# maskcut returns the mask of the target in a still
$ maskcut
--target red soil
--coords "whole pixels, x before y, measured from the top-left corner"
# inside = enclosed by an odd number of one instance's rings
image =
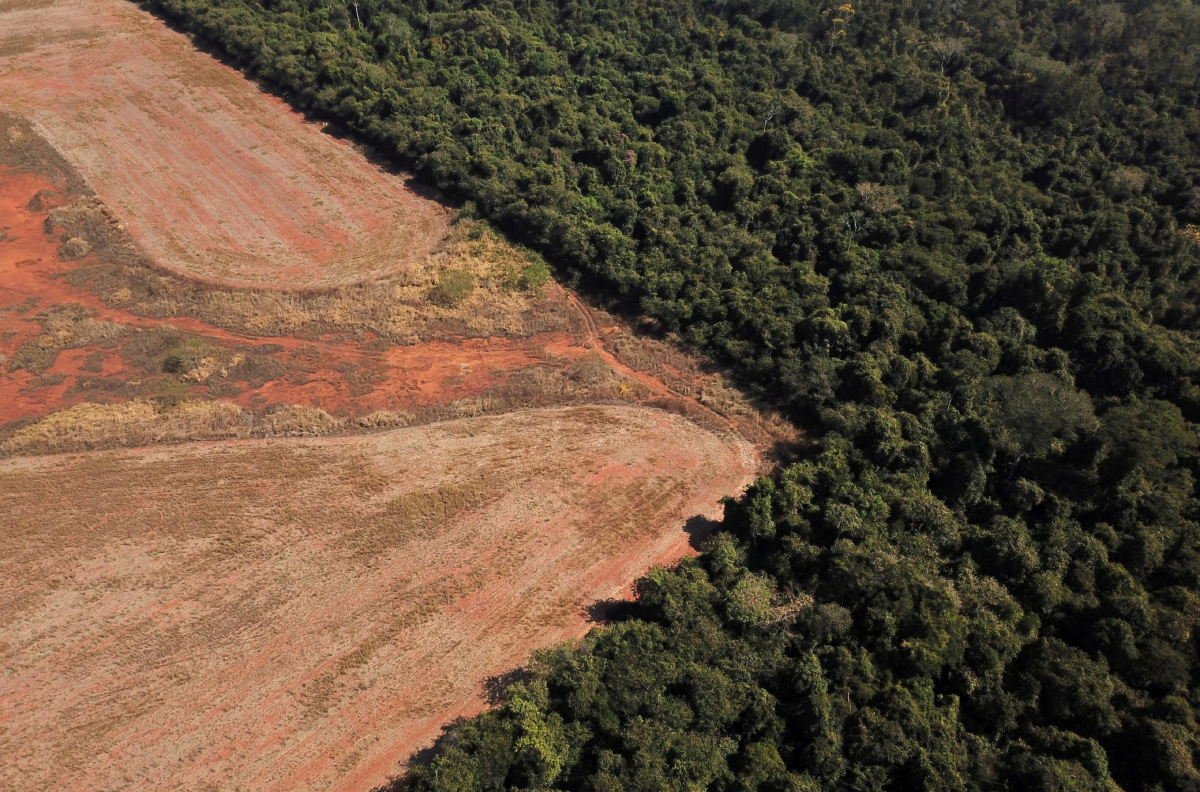
[[[0,747],[0,789],[153,789],[368,790],[399,771],[412,752],[430,743],[446,723],[484,707],[484,681],[509,669],[535,649],[583,634],[590,604],[627,594],[628,582],[652,563],[672,561],[688,551],[688,536],[679,528],[693,515],[715,516],[717,497],[741,490],[754,472],[750,446],[730,435],[717,436],[669,413],[640,407],[592,407],[527,411],[367,435],[309,440],[258,440],[0,461],[0,511],[8,522],[0,537]]]
[[[81,172],[104,202],[119,212],[139,245],[160,265],[185,275],[231,285],[276,288],[313,288],[360,281],[395,271],[431,252],[444,235],[449,214],[436,203],[415,195],[402,178],[374,167],[349,145],[327,135],[234,71],[195,49],[190,41],[125,0],[11,0],[0,5],[0,108],[36,120],[40,132]]]
[[[35,315],[54,306],[78,305],[93,313],[94,318],[145,331],[170,326],[232,349],[272,349],[267,355],[282,362],[283,375],[254,389],[246,382],[235,383],[245,390],[233,400],[245,408],[279,403],[313,405],[334,414],[361,415],[377,410],[413,410],[478,395],[509,373],[543,363],[532,351],[548,348],[569,360],[587,351],[562,334],[538,338],[524,344],[501,338],[390,347],[381,351],[356,342],[324,342],[285,337],[251,337],[229,332],[186,316],[157,320],[110,308],[89,291],[72,286],[64,276],[79,265],[59,260],[56,243],[43,231],[48,210],[32,211],[27,206],[33,195],[56,187],[39,176],[0,169],[0,230],[7,229],[0,241],[0,353],[11,360],[25,343],[43,332]],[[132,333],[109,349],[96,346],[61,351],[45,371],[37,373],[0,364],[0,426],[19,420],[32,420],[84,401],[123,401],[128,393],[101,393],[81,386],[102,376],[141,381],[147,372],[133,370],[121,355],[121,346],[132,340]],[[81,371],[85,359],[100,350],[102,370]],[[149,377],[137,393],[152,394],[155,381]],[[198,384],[191,387],[192,395],[203,396],[207,388]],[[361,384],[352,387],[352,375]]]

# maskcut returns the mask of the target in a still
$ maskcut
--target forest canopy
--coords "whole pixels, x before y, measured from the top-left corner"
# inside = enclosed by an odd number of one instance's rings
[[[613,625],[535,660],[533,677],[508,689],[502,706],[462,725],[412,780],[415,790],[1134,790],[1156,792],[1200,789],[1196,626],[1200,617],[1200,547],[1195,480],[1200,469],[1197,316],[1200,258],[1200,8],[1188,0],[881,0],[836,4],[791,0],[143,0],[314,115],[336,121],[495,225],[546,254],[562,274],[646,317],[728,365],[798,417],[814,441],[801,458],[726,506],[725,522],[702,557],[641,579],[636,603]]]

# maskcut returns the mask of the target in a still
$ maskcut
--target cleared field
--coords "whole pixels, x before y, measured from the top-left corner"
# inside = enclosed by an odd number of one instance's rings
[[[0,461],[0,756],[0,788],[17,790],[305,789],[368,790],[395,773],[412,751],[429,743],[449,720],[483,707],[485,681],[510,669],[533,649],[583,633],[589,604],[624,594],[629,581],[652,562],[673,560],[687,550],[686,519],[715,513],[717,497],[739,491],[753,474],[753,453],[745,441],[705,431],[679,417],[645,407],[586,407],[526,411],[353,437],[243,441]]]
[[[400,270],[428,254],[445,234],[449,214],[438,204],[415,195],[401,176],[381,171],[350,146],[325,134],[229,68],[195,49],[190,41],[125,0],[5,0],[0,3],[0,108],[30,118],[126,225],[154,263],[181,274],[227,285],[294,289],[324,287],[362,281]]]

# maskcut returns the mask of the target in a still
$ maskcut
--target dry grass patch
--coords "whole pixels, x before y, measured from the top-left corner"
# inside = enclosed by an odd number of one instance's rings
[[[485,478],[420,488],[397,495],[389,500],[372,520],[347,535],[347,539],[357,552],[367,554],[377,554],[402,546],[423,530],[433,529],[489,502],[503,497],[506,486],[512,483],[502,475],[495,475]]]
[[[455,225],[441,249],[391,278],[319,292],[252,291],[221,288],[185,280],[155,268],[135,247],[119,222],[96,199],[83,199],[51,213],[54,229],[66,246],[73,238],[88,245],[97,255],[68,276],[70,282],[94,292],[111,307],[154,318],[190,316],[227,330],[253,335],[316,338],[332,334],[358,339],[371,335],[402,345],[456,337],[523,337],[570,329],[570,314],[565,305],[542,294],[549,276],[544,264],[533,255],[513,248],[488,230],[467,220]]]
[[[226,439],[250,436],[254,427],[252,417],[236,405],[218,402],[185,402],[168,406],[142,401],[132,401],[118,404],[83,403],[52,414],[15,432],[12,437],[0,444],[0,455],[37,454],[177,442],[198,439]]]
[[[95,346],[111,346],[128,334],[129,328],[119,323],[94,319],[95,312],[78,305],[69,303],[55,306],[37,314],[35,318],[41,326],[42,333],[30,339],[19,348],[9,366],[10,370],[28,370],[34,373],[40,373],[52,365],[60,352],[67,349]]]
[[[354,423],[360,427],[368,429],[394,428],[408,426],[414,422],[414,414],[406,411],[398,411],[383,410],[372,412],[366,415],[354,419]]]
[[[61,453],[202,440],[214,440],[256,437],[310,437],[328,435],[352,427],[381,428],[407,425],[409,417],[400,413],[378,412],[354,421],[337,418],[318,408],[302,405],[276,405],[260,415],[228,402],[193,400],[177,400],[166,398],[153,401],[136,400],[114,404],[83,403],[51,414],[29,425],[17,429],[10,438],[0,443],[0,456]]]
[[[337,418],[318,408],[302,405],[282,405],[253,422],[253,434],[261,437],[318,436],[329,434],[342,429],[346,426],[346,421]]]

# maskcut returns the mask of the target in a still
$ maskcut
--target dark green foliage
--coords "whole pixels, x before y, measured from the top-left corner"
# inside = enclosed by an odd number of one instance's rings
[[[187,361],[184,356],[178,353],[170,353],[164,360],[163,367],[163,371],[169,373],[186,373],[190,368]]]
[[[1200,12],[1188,0],[887,0],[853,9],[799,0],[360,0],[357,17],[337,0],[145,0],[316,114],[339,121],[550,260],[730,364],[794,411],[817,441],[807,456],[729,505],[724,528],[704,557],[641,580],[634,614],[575,647],[541,656],[533,680],[511,690],[504,706],[464,725],[438,759],[415,771],[415,789],[760,790],[1042,789],[1170,791],[1200,789],[1196,625],[1200,617],[1200,546],[1196,494],[1200,405],[1196,304],[1200,259]]]
[[[440,305],[453,307],[460,304],[470,297],[476,286],[474,275],[468,271],[460,270],[447,270],[440,273],[437,284],[431,289],[430,299]]]

